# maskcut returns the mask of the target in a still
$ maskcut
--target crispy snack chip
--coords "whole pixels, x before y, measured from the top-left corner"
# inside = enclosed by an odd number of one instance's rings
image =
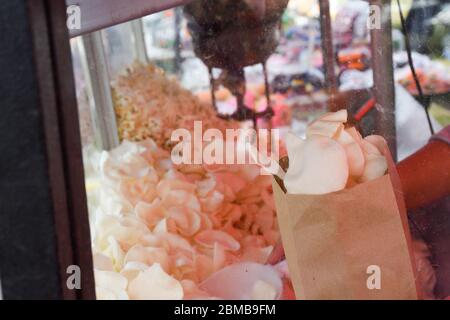
[[[334,113],[327,113],[310,124],[306,131],[306,139],[299,138],[292,134],[288,134],[287,143],[289,162],[289,168],[284,179],[284,185],[289,194],[324,194],[338,191],[356,184],[373,180],[384,175],[387,171],[387,162],[380,150],[385,142],[384,137],[372,135],[364,139],[354,127],[345,129],[344,125],[347,121],[347,110],[341,110]]]

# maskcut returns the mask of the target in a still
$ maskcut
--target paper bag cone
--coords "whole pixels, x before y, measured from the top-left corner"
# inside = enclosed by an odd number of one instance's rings
[[[388,173],[380,178],[337,192],[321,195],[300,195],[286,194],[282,181],[277,178],[273,178],[273,187],[279,225],[289,269],[297,299],[418,299],[415,269],[411,246],[411,238],[408,226],[406,212],[399,179],[389,152],[386,146],[385,154],[389,164]],[[282,166],[287,167],[287,159],[281,159]]]

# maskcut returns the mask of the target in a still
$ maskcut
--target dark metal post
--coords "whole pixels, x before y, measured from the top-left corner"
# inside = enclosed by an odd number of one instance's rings
[[[376,103],[376,133],[384,136],[387,141],[394,160],[397,160],[395,117],[395,91],[393,71],[393,60],[391,13],[390,0],[371,0],[371,19],[380,19],[380,24],[374,23],[370,31],[371,37],[373,80],[374,85],[373,90]]]
[[[120,143],[117,127],[116,116],[114,109],[114,105],[110,83],[110,78],[107,60],[103,44],[102,31],[96,31],[82,36],[84,52],[87,60],[82,62],[84,68],[88,91],[93,98],[93,101],[90,101],[91,115],[95,127],[94,129],[97,147],[101,148],[104,150],[110,150],[118,146]]]
[[[175,8],[174,11],[175,16],[174,23],[175,32],[174,51],[175,52],[174,67],[176,74],[180,73],[182,65],[182,52],[181,33],[182,13],[182,9],[180,8]]]
[[[335,72],[335,57],[333,45],[332,29],[331,24],[330,11],[329,0],[319,0],[320,12],[320,17],[321,37],[322,47],[323,59],[325,74],[325,78],[327,89],[333,92],[337,89],[337,78]]]

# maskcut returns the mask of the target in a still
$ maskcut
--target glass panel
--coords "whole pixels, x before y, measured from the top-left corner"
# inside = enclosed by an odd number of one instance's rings
[[[104,39],[105,55],[106,53],[110,74],[113,78],[123,71],[135,61],[136,57],[136,52],[134,44],[134,40],[132,32],[132,28],[130,23],[125,23],[108,28],[102,31]]]
[[[102,30],[111,88],[113,116],[121,144],[111,150],[99,150],[89,145],[92,134],[88,118],[79,57],[74,55],[85,158],[85,164],[98,292],[98,298],[138,299],[173,298],[294,298],[294,288],[298,298],[373,298],[372,293],[333,287],[321,273],[353,281],[330,261],[340,261],[351,270],[357,259],[368,262],[375,255],[381,257],[381,270],[393,260],[385,254],[391,249],[409,270],[397,269],[406,278],[392,280],[409,284],[412,259],[423,268],[419,276],[425,298],[443,298],[450,295],[448,286],[450,270],[446,250],[450,232],[448,212],[448,178],[443,171],[448,161],[448,135],[431,140],[430,124],[436,133],[450,124],[449,6],[438,1],[399,1],[405,20],[402,25],[397,1],[374,1],[375,6],[361,0],[319,1],[198,0],[187,6],[153,14],[142,19],[148,63],[136,63],[136,38],[129,23]],[[403,194],[395,194],[401,187],[385,177],[397,175],[384,142],[388,142],[392,156],[397,158]],[[330,289],[316,292],[316,287],[304,280],[315,274],[315,269],[301,264],[305,260],[321,270],[315,280]],[[412,298],[415,293],[387,288],[382,292],[385,298]],[[254,263],[247,282],[225,281],[229,275],[235,280],[248,262]],[[403,228],[399,213],[406,219],[402,204],[395,201],[395,196],[405,197],[411,228]],[[304,275],[290,275],[280,245],[280,234],[289,243],[286,254],[289,268]],[[242,134],[246,129],[258,129],[256,136],[234,138],[226,134]],[[285,191],[294,195],[284,198],[282,191],[271,175],[284,179]],[[413,235],[414,258],[407,249],[410,231]],[[382,235],[396,238],[387,244],[377,244]],[[118,288],[107,287],[112,279],[117,280]],[[286,216],[291,217],[297,223],[286,223]],[[268,261],[277,267],[263,266]],[[284,161],[289,157],[289,170]],[[355,261],[347,257],[355,253]]]
[[[90,103],[92,103],[93,97],[89,97],[88,91],[86,87],[86,82],[85,73],[83,70],[83,66],[86,62],[81,50],[80,45],[82,47],[81,38],[73,38],[71,42],[72,60],[74,72],[79,115],[81,138],[82,136],[82,144],[85,145],[93,144],[95,140],[94,126],[93,123],[91,113]]]

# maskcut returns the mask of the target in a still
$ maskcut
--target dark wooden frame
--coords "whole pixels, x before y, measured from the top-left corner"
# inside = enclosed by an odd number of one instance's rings
[[[95,294],[87,206],[84,182],[79,124],[68,32],[66,26],[66,6],[64,0],[16,0],[0,2],[0,26],[3,36],[0,52],[0,106],[2,110],[1,131],[5,133],[0,140],[0,148],[3,154],[0,160],[0,272],[4,299],[95,299]],[[69,265],[78,265],[81,269],[81,290],[70,290],[66,284],[68,275],[66,271]]]

